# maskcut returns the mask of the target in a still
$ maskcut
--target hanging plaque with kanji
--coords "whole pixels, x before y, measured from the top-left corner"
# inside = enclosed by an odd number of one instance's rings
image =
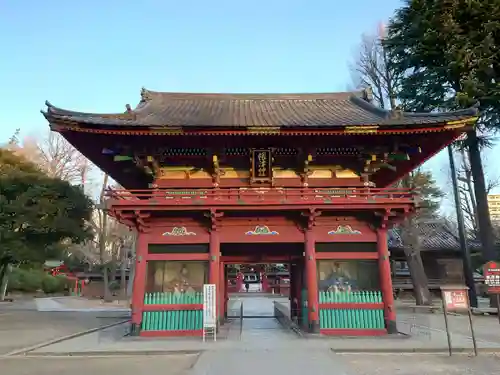
[[[253,149],[251,154],[252,172],[252,180],[259,182],[266,182],[272,180],[272,155],[271,150],[267,149]]]

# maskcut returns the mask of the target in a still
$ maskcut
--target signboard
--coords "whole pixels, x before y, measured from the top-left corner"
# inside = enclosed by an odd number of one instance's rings
[[[449,353],[450,357],[452,354],[452,350],[451,337],[448,318],[448,313],[451,312],[465,311],[468,315],[474,353],[477,357],[477,345],[473,326],[472,313],[469,303],[469,298],[468,287],[461,285],[454,286],[440,286],[441,291],[443,311],[446,330]]]
[[[488,288],[488,293],[495,294],[500,294],[500,266],[497,262],[491,261],[486,263],[484,267],[484,273],[485,283]]]
[[[264,182],[272,180],[272,154],[270,149],[252,149],[251,154],[252,180]]]
[[[216,328],[217,321],[216,310],[216,284],[204,284],[203,289],[203,328]]]
[[[468,298],[466,290],[443,290],[443,296],[445,304],[446,311],[458,311],[463,310],[467,311],[469,308]]]

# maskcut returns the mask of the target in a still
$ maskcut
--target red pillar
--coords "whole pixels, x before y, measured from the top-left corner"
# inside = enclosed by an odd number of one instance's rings
[[[212,230],[210,236],[209,253],[210,257],[209,262],[209,284],[215,284],[216,291],[217,295],[216,298],[218,302],[220,295],[219,280],[220,276],[219,271],[220,251],[220,247],[219,234],[216,230]],[[219,305],[217,302],[217,316],[219,316]]]
[[[318,293],[317,270],[317,264],[315,254],[315,239],[312,230],[309,229],[305,231],[305,252],[306,272],[306,276],[308,299],[309,329],[311,333],[319,333]]]
[[[265,272],[261,272],[262,278],[261,277],[262,288],[262,292],[267,293],[269,292],[269,284],[267,276]]]
[[[132,314],[131,323],[132,321],[131,330],[131,335],[139,335],[142,319],[142,311],[144,303],[144,299],[146,283],[146,267],[147,263],[146,258],[148,251],[147,235],[142,232],[137,232],[136,249],[135,271],[134,275],[132,297],[131,306]]]
[[[392,283],[390,261],[389,256],[387,234],[387,228],[379,228],[377,231],[377,244],[379,259],[379,265],[380,283],[384,308],[385,325],[388,333],[397,333],[396,320],[396,316]]]

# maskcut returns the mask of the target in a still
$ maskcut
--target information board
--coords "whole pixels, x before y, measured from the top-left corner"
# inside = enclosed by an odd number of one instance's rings
[[[466,290],[443,290],[443,294],[445,305],[446,311],[451,311],[468,310],[469,306],[467,292]]]
[[[203,328],[216,328],[217,321],[216,310],[216,284],[204,284],[203,289]]]
[[[477,357],[477,345],[473,326],[472,313],[469,301],[468,287],[461,285],[456,285],[454,286],[451,285],[447,286],[441,286],[443,313],[446,330],[449,353],[450,357],[452,354],[452,347],[450,330],[448,318],[448,312],[467,312],[473,345],[474,353]]]
[[[488,293],[495,294],[500,294],[500,266],[497,262],[491,261],[486,263],[484,267],[484,273],[485,283],[488,288]]]

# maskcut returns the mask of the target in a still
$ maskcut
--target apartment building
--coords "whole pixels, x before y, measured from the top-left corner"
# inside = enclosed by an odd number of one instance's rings
[[[500,222],[500,194],[491,194],[489,195],[488,196],[488,205],[491,219],[496,222]]]

